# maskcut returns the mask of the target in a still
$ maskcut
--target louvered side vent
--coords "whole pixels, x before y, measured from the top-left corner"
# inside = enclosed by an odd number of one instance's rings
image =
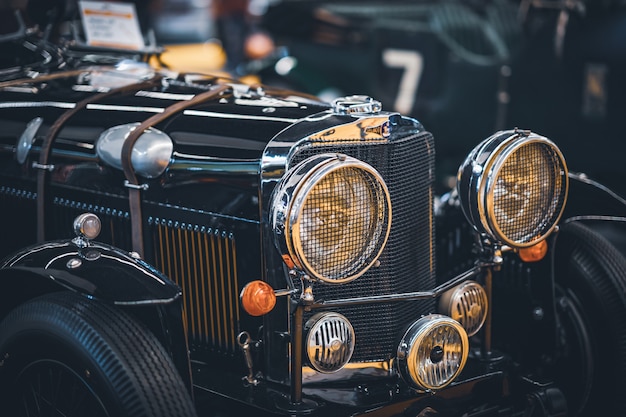
[[[226,354],[234,354],[237,350],[236,339],[240,314],[238,303],[238,283],[236,263],[236,245],[232,235],[224,231],[152,217],[148,222],[150,226],[153,240],[155,265],[183,289],[183,306],[187,320],[187,328],[190,346],[195,349],[207,349]]]

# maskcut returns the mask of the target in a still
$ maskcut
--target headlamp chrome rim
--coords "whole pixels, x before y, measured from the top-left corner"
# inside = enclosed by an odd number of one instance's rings
[[[461,206],[466,216],[477,230],[510,247],[521,248],[532,246],[544,239],[554,230],[564,211],[569,185],[567,166],[559,148],[547,138],[528,131],[513,130],[499,132],[486,139],[471,152],[459,169],[457,181],[457,191],[461,201]],[[542,212],[541,220],[530,226],[523,236],[517,237],[512,233],[507,233],[499,223],[496,211],[494,194],[503,168],[524,148],[530,146],[544,149],[547,157],[555,163],[547,168],[551,169],[555,180],[553,193],[550,200]]]
[[[282,253],[283,259],[289,267],[300,269],[312,279],[335,284],[350,282],[364,274],[380,257],[390,234],[392,217],[390,195],[382,176],[372,167],[366,163],[355,158],[341,154],[321,154],[305,159],[292,169],[277,188],[272,203],[270,217],[276,240],[277,246]],[[309,230],[304,228],[304,212],[311,196],[317,187],[333,175],[337,174],[342,170],[353,170],[363,182],[369,181],[373,189],[366,191],[376,207],[372,216],[381,221],[375,221],[367,228],[368,237],[360,239],[364,242],[361,247],[357,247],[355,254],[350,258],[356,261],[341,272],[342,276],[330,274],[322,268],[315,266],[307,252],[309,243],[301,236]],[[342,229],[330,227],[339,234]],[[380,214],[376,209],[381,209]],[[328,210],[336,208],[332,206]],[[343,255],[350,257],[348,253]]]

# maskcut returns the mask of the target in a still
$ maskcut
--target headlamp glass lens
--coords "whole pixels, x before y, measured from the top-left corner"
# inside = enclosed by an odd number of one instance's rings
[[[510,244],[528,244],[541,240],[559,218],[565,199],[566,188],[565,183],[566,172],[563,162],[552,146],[542,142],[529,142],[517,148],[509,155],[495,174],[491,201],[487,202],[489,211],[492,216],[494,229]]]
[[[339,277],[346,273],[351,274],[369,260],[384,239],[388,223],[389,209],[382,184],[368,172],[355,167],[347,167],[332,171],[318,182],[310,191],[302,208],[299,224],[299,232],[303,259],[320,275],[326,277]]]

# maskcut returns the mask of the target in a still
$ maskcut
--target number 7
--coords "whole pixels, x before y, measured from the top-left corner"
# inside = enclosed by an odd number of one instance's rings
[[[419,52],[411,50],[389,49],[384,49],[382,55],[383,63],[390,68],[403,68],[404,70],[401,77],[395,102],[394,103],[394,109],[403,114],[410,114],[413,108],[415,97],[423,69],[423,56]]]

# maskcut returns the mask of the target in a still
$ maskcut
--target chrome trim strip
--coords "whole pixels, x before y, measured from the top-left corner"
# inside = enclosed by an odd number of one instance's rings
[[[184,101],[192,99],[196,95],[192,94],[180,94],[172,93],[158,92],[141,90],[137,92],[136,91],[135,96],[141,97],[145,97],[158,99],[171,100],[175,100]]]
[[[87,109],[95,110],[116,111],[142,112],[155,113],[163,113],[165,108],[151,107],[130,106],[114,105],[92,104],[87,105]]]
[[[75,107],[76,103],[72,103],[49,101],[43,101],[41,102],[6,102],[0,103],[0,108],[26,108],[49,107],[53,107],[67,109],[71,109]]]
[[[276,121],[289,123],[293,123],[298,121],[298,119],[283,118],[275,117],[263,116],[247,115],[226,113],[212,112],[207,111],[191,110],[185,110],[182,114],[188,115],[210,117],[229,119],[255,120],[270,121]]]
[[[186,172],[191,173],[203,172],[215,174],[248,175],[258,177],[260,167],[260,163],[258,159],[238,159],[198,156],[185,154],[174,152],[173,156],[167,169],[170,173]]]

